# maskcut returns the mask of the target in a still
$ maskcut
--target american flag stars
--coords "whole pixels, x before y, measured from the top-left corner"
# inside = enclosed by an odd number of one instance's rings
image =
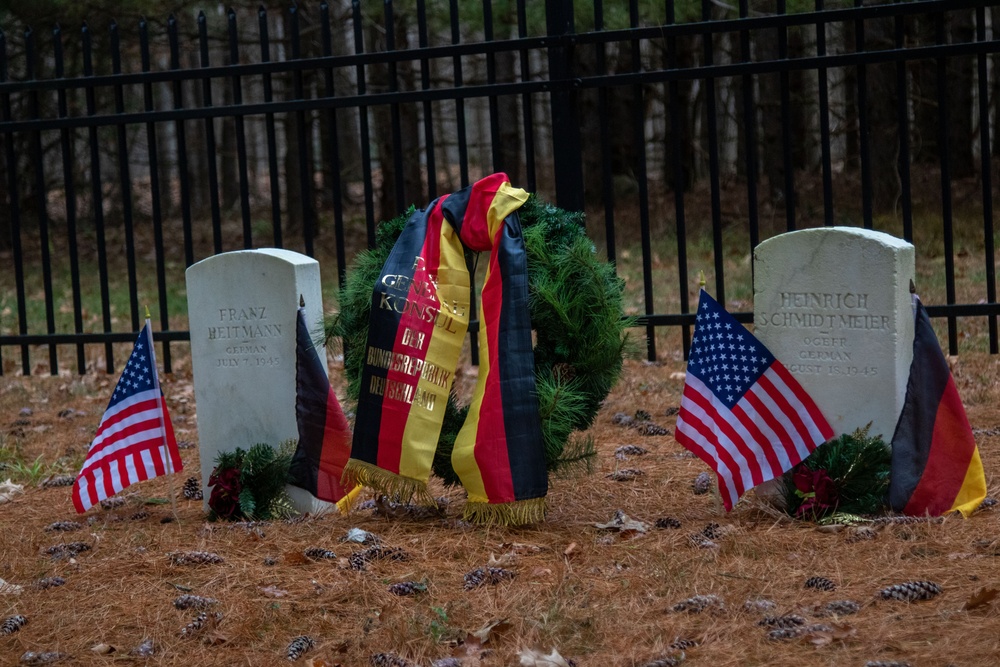
[[[700,306],[696,321],[696,329],[689,355],[688,370],[702,380],[730,409],[756,381],[775,358],[738,323],[734,323],[729,315],[723,312],[717,302],[704,300]]]

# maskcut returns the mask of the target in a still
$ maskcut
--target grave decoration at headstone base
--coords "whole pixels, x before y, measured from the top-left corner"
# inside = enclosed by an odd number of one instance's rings
[[[204,504],[207,512],[212,495],[210,478],[222,454],[230,457],[222,462],[232,464],[234,456],[241,459],[258,444],[277,448],[299,437],[296,415],[296,357],[297,323],[300,302],[304,302],[304,317],[316,340],[322,338],[323,311],[319,265],[314,258],[279,248],[229,252],[210,257],[189,267],[186,274],[192,358]],[[295,511],[318,514],[335,507],[290,484],[283,489]],[[226,473],[230,488],[235,488],[234,473]]]

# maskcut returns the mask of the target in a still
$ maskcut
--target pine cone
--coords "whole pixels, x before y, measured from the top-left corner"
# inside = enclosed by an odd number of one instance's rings
[[[113,496],[100,501],[100,506],[105,510],[109,510],[121,507],[125,505],[127,501],[127,498],[120,496]]]
[[[714,549],[719,548],[719,544],[706,537],[701,533],[695,533],[688,536],[691,544],[699,548],[710,549]]]
[[[430,667],[463,667],[461,659],[453,657],[446,657],[432,662]]]
[[[427,587],[424,585],[417,582],[408,581],[404,581],[393,584],[388,587],[388,592],[394,595],[401,596],[411,596],[426,591]]]
[[[751,600],[749,599],[744,602],[743,609],[749,612],[760,612],[773,610],[778,606],[774,601],[767,599],[757,599]]]
[[[669,645],[669,648],[681,651],[696,647],[700,644],[697,640],[686,638],[677,638],[674,642]]]
[[[145,510],[140,510],[130,515],[129,520],[133,521],[137,521],[145,519],[150,516],[149,512]]]
[[[413,667],[412,663],[393,653],[377,653],[370,656],[370,664],[374,667]]]
[[[196,616],[194,620],[185,626],[180,632],[180,637],[190,638],[202,631],[207,627],[211,627],[216,625],[222,620],[223,616],[221,612],[216,612],[210,615],[205,612],[201,612]]]
[[[627,468],[615,471],[606,475],[607,478],[612,480],[621,482],[624,481],[632,481],[645,474],[642,470]]]
[[[682,527],[681,523],[678,519],[671,517],[664,517],[656,520],[655,525],[656,528],[667,529],[678,529]]]
[[[804,584],[805,588],[810,588],[823,591],[832,591],[836,590],[837,586],[833,581],[825,577],[819,576],[808,577]]]
[[[517,575],[513,571],[497,567],[487,567],[485,568],[478,568],[464,575],[464,586],[465,590],[470,590],[485,585],[495,585],[506,579],[512,579]]]
[[[725,532],[719,524],[714,522],[711,522],[704,528],[701,534],[710,540],[718,539],[724,536]]]
[[[45,553],[51,556],[54,560],[58,560],[66,558],[74,558],[80,553],[92,549],[88,543],[81,542],[58,544],[46,549]]]
[[[40,590],[44,590],[53,587],[63,586],[66,583],[64,578],[57,576],[54,577],[49,577],[43,578],[36,582],[35,587]]]
[[[397,547],[387,547],[380,545],[374,545],[366,549],[352,554],[348,560],[352,569],[359,570],[365,570],[368,562],[375,560],[391,560],[404,561],[409,560],[409,554],[403,550]]]
[[[74,521],[57,521],[46,526],[44,530],[48,532],[68,532],[82,529],[84,527],[81,523]]]
[[[191,500],[199,500],[203,499],[203,492],[201,487],[200,480],[196,477],[190,477],[183,483],[182,492],[184,498]]]
[[[634,413],[634,420],[639,422],[650,421],[651,417],[650,413],[644,410],[640,409]]]
[[[886,661],[877,660],[873,661],[868,661],[865,663],[865,667],[911,667],[910,663],[894,661]]]
[[[68,475],[57,475],[48,478],[41,482],[40,486],[43,488],[51,488],[71,486],[75,483],[75,477]]]
[[[998,501],[995,497],[987,496],[980,504],[977,509],[979,510],[983,510],[991,508],[997,505]]]
[[[175,607],[180,610],[190,609],[203,610],[218,603],[216,599],[197,595],[185,594],[175,599],[173,603]]]
[[[308,636],[302,636],[294,637],[287,648],[286,655],[287,660],[292,661],[298,660],[303,654],[315,647],[315,640]]]
[[[846,600],[833,601],[828,603],[817,612],[817,616],[843,616],[855,614],[860,610],[860,605],[854,601]]]
[[[786,640],[798,638],[812,633],[821,632],[832,632],[833,629],[829,626],[824,624],[813,624],[786,628],[779,628],[768,632],[768,638],[772,640]]]
[[[692,484],[693,491],[695,495],[701,495],[707,493],[711,487],[711,478],[708,472],[702,472],[697,475]]]
[[[172,552],[168,553],[168,557],[173,565],[220,564],[225,562],[223,558],[215,553],[200,551],[192,551],[188,552]]]
[[[68,659],[70,656],[64,653],[52,651],[40,652],[28,651],[21,655],[19,662],[26,665],[33,665],[50,664]]]
[[[16,616],[7,617],[0,626],[0,636],[9,635],[16,632],[27,623],[27,618],[22,615],[14,615]]]
[[[639,433],[640,435],[649,436],[659,436],[670,435],[671,431],[668,429],[650,421],[646,421],[636,425],[635,428]]]
[[[928,581],[912,581],[893,585],[879,591],[879,596],[883,599],[889,599],[908,602],[931,599],[941,593],[942,589],[938,584]]]
[[[757,623],[757,625],[783,629],[788,629],[800,627],[805,625],[806,619],[801,616],[794,614],[786,614],[779,616],[766,616]]]
[[[617,448],[614,453],[614,457],[618,460],[624,460],[629,456],[640,456],[645,454],[649,451],[642,447],[635,445],[624,445]]]
[[[711,594],[706,595],[695,595],[676,604],[670,610],[676,612],[700,613],[706,610],[723,610],[725,605],[721,599],[717,595]]]
[[[631,427],[634,423],[634,418],[627,414],[622,412],[619,412],[614,415],[611,420],[613,424],[625,427]]]
[[[305,557],[315,560],[330,559],[336,559],[337,557],[333,551],[319,547],[309,547],[303,551]]]

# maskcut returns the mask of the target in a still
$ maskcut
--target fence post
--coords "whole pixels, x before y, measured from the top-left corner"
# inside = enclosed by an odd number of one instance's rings
[[[557,87],[550,94],[554,168],[557,206],[567,210],[580,211],[584,210],[584,199],[580,127],[576,101],[577,89]],[[549,0],[546,4],[546,16],[547,34],[551,37],[562,37],[574,34],[573,0]],[[572,80],[573,47],[571,42],[554,43],[548,50],[549,79],[557,84]]]

